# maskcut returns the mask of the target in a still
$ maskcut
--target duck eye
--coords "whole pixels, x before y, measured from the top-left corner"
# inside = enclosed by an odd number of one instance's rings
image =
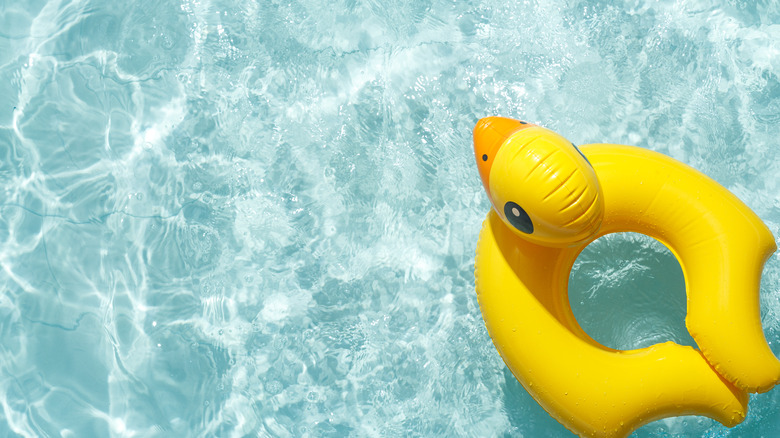
[[[588,164],[592,166],[592,165],[588,159],[573,142],[572,145],[582,158],[584,158]]]
[[[485,161],[489,160],[488,159],[488,155],[487,154],[483,154],[482,156],[482,160]]]
[[[504,211],[505,216],[509,223],[520,231],[526,234],[532,234],[534,229],[532,221],[526,211],[516,203],[510,201],[505,204]]]

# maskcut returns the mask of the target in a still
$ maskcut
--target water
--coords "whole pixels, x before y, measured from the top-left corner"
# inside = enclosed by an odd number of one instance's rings
[[[534,403],[505,368],[483,325],[473,287],[473,255],[482,220],[489,207],[471,157],[471,128],[486,114],[521,117],[559,131],[576,143],[605,142],[634,144],[663,152],[701,169],[736,193],[780,236],[780,79],[780,6],[768,1],[546,1],[196,1],[0,0],[0,436],[303,436],[572,436]],[[631,347],[666,340],[691,343],[682,324],[684,300],[678,264],[660,244],[628,234],[597,242],[580,257],[573,275],[572,302],[585,329],[605,344]],[[748,419],[732,430],[700,416],[662,420],[640,429],[634,436],[770,437],[780,430],[780,390],[752,397]],[[761,292],[763,326],[776,355],[780,350],[780,265],[775,255],[766,267]]]

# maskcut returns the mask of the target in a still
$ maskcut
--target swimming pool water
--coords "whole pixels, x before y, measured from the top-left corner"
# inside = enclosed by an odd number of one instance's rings
[[[273,437],[366,436],[572,436],[535,404],[506,369],[485,331],[474,292],[473,261],[478,231],[488,208],[471,154],[471,129],[478,118],[491,114],[522,118],[555,129],[576,143],[603,142],[634,144],[666,153],[705,172],[741,197],[780,237],[780,5],[765,1],[595,1],[199,0],[0,0],[0,436],[250,436]],[[636,235],[617,235],[594,242],[579,259],[572,275],[571,302],[585,330],[607,345],[629,348],[667,340],[693,344],[684,327],[684,285],[674,257],[656,241]],[[780,390],[751,397],[749,418],[732,430],[702,416],[667,419],[645,426],[632,436],[771,437],[780,432]],[[780,263],[775,255],[766,266],[761,292],[763,325],[774,352],[780,353]]]

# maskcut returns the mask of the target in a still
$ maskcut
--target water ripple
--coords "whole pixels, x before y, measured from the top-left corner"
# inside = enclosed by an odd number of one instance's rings
[[[601,141],[634,144],[664,152],[697,167],[724,183],[780,233],[777,107],[777,6],[767,2],[567,2],[231,1],[48,1],[6,4],[0,17],[0,414],[1,436],[323,436],[469,436],[482,435],[569,436],[523,390],[506,370],[483,326],[473,288],[473,256],[480,224],[489,206],[472,161],[471,127],[486,114],[520,117],[554,128],[578,144]],[[673,259],[659,244],[634,237],[596,241],[579,259],[572,280],[572,305],[586,330],[605,344],[627,349],[667,340],[692,344],[684,326],[684,295]],[[762,317],[772,349],[779,346],[778,259],[772,258],[762,282]],[[751,399],[751,413],[739,434],[771,436],[778,427],[776,395],[772,392]],[[728,432],[709,420],[683,419],[648,424],[636,436],[721,435]]]

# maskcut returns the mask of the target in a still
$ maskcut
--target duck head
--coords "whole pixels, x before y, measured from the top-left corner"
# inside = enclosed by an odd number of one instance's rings
[[[498,117],[489,117],[479,120],[474,130],[474,144],[475,158],[484,187],[493,207],[506,225],[522,238],[537,244],[556,247],[573,246],[593,238],[599,231],[604,213],[603,194],[594,170],[585,156],[572,143],[553,131],[536,125],[513,119]]]

